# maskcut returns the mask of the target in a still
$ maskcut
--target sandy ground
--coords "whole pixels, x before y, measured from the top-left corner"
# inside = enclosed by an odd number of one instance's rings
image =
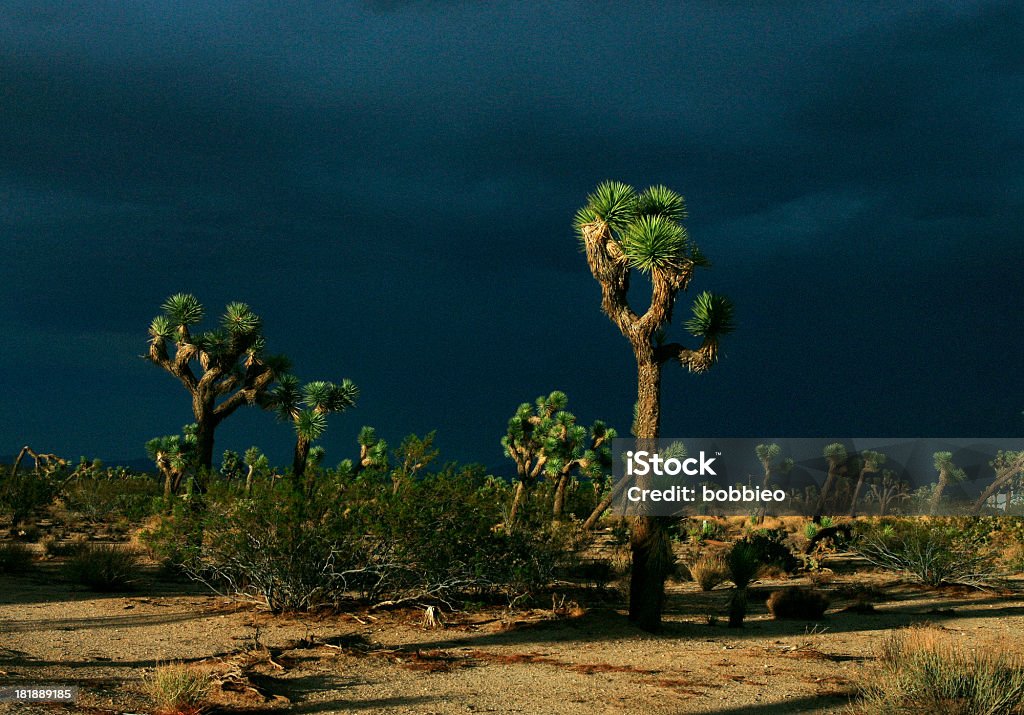
[[[1024,595],[925,590],[885,574],[839,576],[825,587],[834,597],[827,617],[819,623],[771,620],[762,601],[772,589],[807,581],[759,582],[753,589],[747,627],[732,630],[707,618],[724,614],[728,587],[702,594],[693,583],[672,585],[664,633],[653,637],[629,626],[617,601],[590,606],[584,616],[555,616],[551,610],[489,611],[454,617],[441,630],[421,627],[422,611],[277,617],[186,585],[153,580],[133,595],[96,595],[61,582],[49,564],[27,576],[0,576],[0,685],[79,685],[82,693],[76,705],[0,705],[0,713],[152,713],[152,706],[140,691],[141,680],[159,664],[174,661],[196,662],[218,674],[223,684],[213,694],[222,712],[375,713],[698,713],[725,715],[841,712],[848,708],[857,681],[869,676],[872,658],[887,629],[928,621],[960,634],[974,647],[1024,652],[1017,634],[1024,630]],[[853,584],[873,583],[885,593],[872,615],[844,611],[853,601],[845,596]]]

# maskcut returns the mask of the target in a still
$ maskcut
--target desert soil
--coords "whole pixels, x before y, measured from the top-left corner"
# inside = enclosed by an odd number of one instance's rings
[[[218,680],[211,697],[223,712],[456,714],[460,713],[700,713],[722,715],[765,713],[829,713],[847,711],[858,682],[868,678],[880,641],[890,629],[927,621],[959,634],[972,647],[1024,653],[1018,634],[1024,629],[1024,598],[1018,593],[923,589],[889,574],[838,574],[827,587],[833,604],[821,622],[771,620],[763,601],[771,590],[807,580],[759,581],[752,590],[750,613],[744,629],[731,629],[708,619],[724,613],[729,588],[702,593],[691,583],[671,585],[665,632],[654,637],[628,626],[619,598],[588,604],[585,613],[546,609],[508,611],[499,609],[449,616],[443,628],[424,628],[421,610],[279,617],[188,585],[152,580],[133,594],[97,595],[60,581],[52,564],[45,564],[29,576],[0,576],[0,685],[76,684],[82,690],[76,705],[0,705],[0,713],[142,713],[154,710],[141,688],[145,676],[162,663],[183,661],[208,669]],[[846,611],[868,584],[876,589],[874,613]]]

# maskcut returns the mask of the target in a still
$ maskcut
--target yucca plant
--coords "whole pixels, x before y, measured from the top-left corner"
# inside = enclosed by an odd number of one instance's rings
[[[1018,477],[1024,476],[1024,450],[1020,451],[999,451],[995,459],[990,462],[990,466],[995,472],[994,479],[981,494],[973,506],[972,513],[978,514],[988,500]]]
[[[661,372],[664,365],[673,360],[695,373],[703,373],[719,360],[721,338],[735,329],[734,307],[727,298],[709,293],[700,294],[693,303],[692,316],[684,327],[701,342],[693,348],[665,339],[679,292],[687,289],[697,268],[710,265],[681,222],[687,216],[683,197],[665,186],[654,186],[640,192],[622,182],[605,182],[598,186],[575,216],[575,225],[591,272],[601,287],[603,311],[629,341],[637,364],[638,395],[632,434],[639,440],[654,440],[659,436],[661,415]],[[632,565],[629,619],[646,630],[657,630],[660,625],[668,563],[664,557],[666,522],[652,516],[636,516],[631,530]],[[650,278],[651,294],[647,309],[641,315],[632,309],[629,299],[630,278],[634,269]]]
[[[258,398],[269,389],[277,376],[287,371],[288,363],[284,357],[266,355],[261,319],[244,303],[234,302],[227,305],[219,327],[196,333],[192,332],[205,316],[205,308],[194,295],[179,293],[168,298],[162,306],[162,313],[152,320],[149,330],[149,348],[146,358],[179,380],[190,394],[196,429],[197,466],[208,472],[212,467],[215,431],[221,422],[242,406],[255,404]]]
[[[292,475],[298,485],[305,475],[312,442],[321,437],[326,430],[328,414],[344,412],[355,405],[359,392],[355,384],[348,378],[337,384],[326,381],[314,381],[302,385],[299,379],[292,374],[281,375],[277,385],[260,401],[264,407],[276,413],[279,420],[293,423],[296,434],[296,444],[294,449]],[[312,486],[308,479],[304,487],[308,493]]]
[[[750,583],[755,579],[762,569],[763,565],[759,558],[758,550],[754,545],[745,541],[739,541],[734,544],[726,556],[726,562],[729,578],[733,582],[734,586],[729,602],[729,627],[742,627],[745,618],[747,606],[747,590]]]
[[[763,471],[762,487],[767,489],[771,483],[773,476],[778,473],[787,474],[794,468],[794,461],[790,458],[777,461],[781,453],[781,447],[775,443],[770,444],[758,444],[755,449],[756,456],[761,464]],[[766,506],[762,505],[758,510],[756,522],[760,524],[763,520],[766,512]]]

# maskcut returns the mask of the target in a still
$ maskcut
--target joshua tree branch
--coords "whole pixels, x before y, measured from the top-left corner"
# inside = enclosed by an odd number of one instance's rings
[[[669,361],[674,359],[685,365],[689,363],[691,359],[698,354],[698,351],[691,350],[678,343],[668,343],[655,348],[655,358],[659,364],[664,364]]]

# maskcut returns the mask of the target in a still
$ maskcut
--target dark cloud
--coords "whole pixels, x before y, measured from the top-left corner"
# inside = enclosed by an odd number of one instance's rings
[[[1015,327],[1022,304],[1016,270],[1024,191],[1020,118],[1024,11],[1013,3],[813,4],[692,3],[675,8],[564,3],[542,7],[423,1],[330,6],[306,4],[7,3],[0,13],[0,220],[8,269],[0,290],[0,323],[8,327],[0,368],[7,381],[0,433],[62,451],[137,454],[145,437],[175,429],[188,419],[187,403],[171,380],[140,361],[146,325],[166,294],[194,291],[214,310],[231,299],[249,300],[264,316],[273,347],[292,353],[303,376],[352,377],[364,388],[361,407],[332,426],[326,446],[340,459],[360,423],[374,423],[391,436],[437,428],[450,455],[495,462],[502,426],[516,404],[555,388],[565,389],[585,420],[602,415],[626,430],[633,397],[632,357],[598,309],[598,295],[571,233],[571,216],[596,183],[606,178],[677,186],[690,200],[692,232],[716,263],[694,286],[733,294],[742,325],[715,374],[699,377],[667,375],[665,431],[725,434],[1005,434],[1020,430],[1020,403],[1005,383],[1024,344]],[[223,445],[243,448],[255,440],[283,454],[288,431],[257,414],[225,427]]]

